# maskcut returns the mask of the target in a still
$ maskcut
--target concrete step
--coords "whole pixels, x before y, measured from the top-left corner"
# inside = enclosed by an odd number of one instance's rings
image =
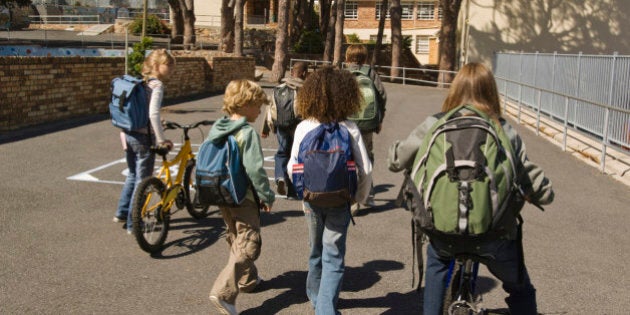
[[[113,24],[98,24],[90,27],[84,31],[77,34],[77,35],[86,36],[95,36],[107,31],[109,28],[113,27]]]

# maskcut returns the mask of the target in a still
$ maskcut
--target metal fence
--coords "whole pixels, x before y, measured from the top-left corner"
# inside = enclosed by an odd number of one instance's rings
[[[520,111],[522,107],[533,109],[539,118],[541,114],[564,124],[566,137],[567,128],[572,128],[583,134],[599,140],[602,146],[602,171],[604,167],[606,150],[609,147],[630,154],[627,150],[630,146],[630,56],[606,55],[520,53],[497,53],[495,61],[495,73],[500,92],[506,99],[517,103]]]
[[[375,68],[381,78],[386,78],[393,82],[402,83],[403,85],[410,84],[415,84],[445,87],[449,87],[451,83],[440,82],[438,81],[440,72],[456,74],[456,71],[447,71],[422,68],[396,67],[375,65]],[[333,62],[327,61],[301,59],[290,59],[290,68],[296,62],[306,62],[310,67],[315,68],[319,67],[322,65],[331,65]],[[391,71],[394,68],[399,69],[399,76],[394,77],[390,75]],[[342,62],[342,68],[346,68],[347,64]]]

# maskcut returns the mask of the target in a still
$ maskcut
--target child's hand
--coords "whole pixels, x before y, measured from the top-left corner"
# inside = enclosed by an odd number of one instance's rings
[[[174,145],[173,144],[171,140],[166,140],[159,145],[162,146],[166,147],[170,150],[172,149]]]
[[[271,211],[272,207],[264,203],[261,203],[261,209],[265,212],[269,213]]]

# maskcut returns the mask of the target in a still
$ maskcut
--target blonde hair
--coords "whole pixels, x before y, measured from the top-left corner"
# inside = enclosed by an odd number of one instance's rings
[[[337,122],[343,121],[349,116],[359,111],[362,100],[362,95],[360,91],[356,80],[353,74],[345,70],[337,70],[330,67],[324,67],[308,76],[303,85],[298,91],[296,103],[297,112],[304,118],[314,118],[322,123]]]
[[[365,64],[367,61],[368,55],[368,51],[365,45],[359,44],[352,44],[347,47],[345,58],[347,59],[345,61],[349,63],[361,64]]]
[[[166,49],[154,49],[145,59],[142,69],[142,74],[145,80],[148,80],[151,76],[160,79],[164,79],[159,77],[159,73],[156,72],[157,66],[163,64],[174,64],[175,60],[173,56],[168,53]]]
[[[223,105],[222,110],[230,115],[236,113],[238,109],[249,104],[253,104],[259,106],[270,103],[267,96],[259,85],[252,81],[243,79],[238,80],[234,80],[229,83],[226,88],[223,100]]]
[[[496,82],[492,73],[487,67],[479,63],[470,63],[463,66],[454,79],[449,90],[448,95],[443,104],[442,111],[447,112],[461,105],[469,104],[484,112],[494,119],[499,119],[501,116],[501,110],[499,98]]]

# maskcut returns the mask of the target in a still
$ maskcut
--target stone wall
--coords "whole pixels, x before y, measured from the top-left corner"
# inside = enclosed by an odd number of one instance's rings
[[[111,79],[124,73],[124,58],[110,57],[0,57],[0,122],[0,133],[34,125],[89,115],[107,113],[110,96],[110,85]],[[176,69],[166,83],[165,99],[170,100],[223,91],[230,80],[242,78],[253,79],[255,67],[253,58],[243,57],[226,57],[176,56]]]

